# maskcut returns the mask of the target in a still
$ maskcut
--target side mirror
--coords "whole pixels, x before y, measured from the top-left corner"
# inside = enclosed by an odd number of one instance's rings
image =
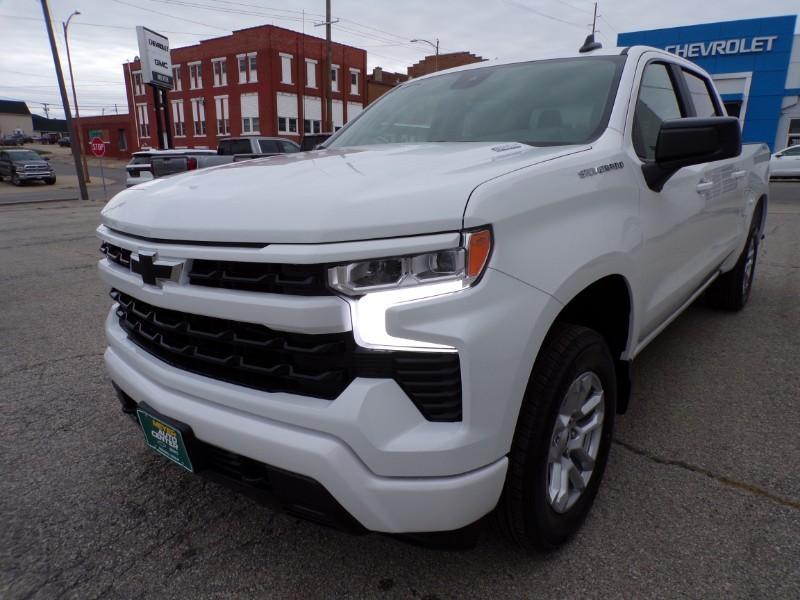
[[[692,117],[664,121],[661,125],[656,145],[655,160],[642,165],[643,174],[649,188],[658,192],[673,174],[683,167],[737,157],[741,154],[741,133],[739,121],[736,117],[722,117],[700,118]]]

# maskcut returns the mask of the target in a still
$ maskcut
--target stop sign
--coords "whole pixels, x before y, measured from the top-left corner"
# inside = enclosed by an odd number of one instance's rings
[[[100,157],[104,156],[106,148],[103,140],[98,137],[94,137],[90,143],[90,148],[92,152],[95,156]]]

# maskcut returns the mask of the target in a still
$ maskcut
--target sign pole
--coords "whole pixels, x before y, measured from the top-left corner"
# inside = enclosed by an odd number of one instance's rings
[[[103,157],[106,151],[106,144],[99,134],[92,137],[90,144],[90,148],[94,156],[98,157],[100,160],[101,177],[103,182],[104,198],[107,202],[107,191],[104,173],[104,168]],[[99,133],[99,129],[94,131]]]
[[[108,201],[106,183],[104,174],[103,159],[103,155],[101,155],[100,158],[100,166],[101,176],[103,184],[104,199],[106,202]]]

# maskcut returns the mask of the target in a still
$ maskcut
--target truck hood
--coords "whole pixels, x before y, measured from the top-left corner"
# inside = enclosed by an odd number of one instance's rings
[[[460,230],[465,206],[473,189],[483,182],[517,169],[589,148],[585,146],[535,147],[514,143],[469,143],[386,144],[283,155],[209,168],[137,185],[116,195],[102,211],[102,224],[119,231],[156,239],[242,243],[323,243]]]

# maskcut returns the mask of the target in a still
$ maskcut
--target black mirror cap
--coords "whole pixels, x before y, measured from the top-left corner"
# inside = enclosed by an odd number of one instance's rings
[[[711,162],[739,156],[741,152],[741,130],[739,120],[735,117],[718,117],[704,118],[690,117],[665,121],[661,125],[656,145],[655,160],[644,164],[642,168],[648,187],[654,191],[660,191],[668,179],[682,167]]]

